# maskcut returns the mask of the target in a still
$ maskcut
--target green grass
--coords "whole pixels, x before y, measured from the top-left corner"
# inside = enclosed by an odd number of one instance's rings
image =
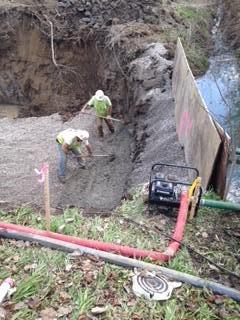
[[[57,232],[61,226],[65,226],[60,232],[67,235],[76,236],[83,238],[98,240],[137,247],[144,249],[151,249],[154,247],[164,250],[164,248],[167,244],[160,242],[157,233],[146,233],[138,227],[125,221],[124,222],[124,217],[129,217],[139,222],[140,217],[142,222],[148,225],[149,218],[143,214],[144,209],[144,205],[138,191],[132,201],[125,201],[121,207],[117,209],[115,213],[110,217],[102,218],[98,216],[85,217],[79,209],[71,209],[67,210],[60,216],[51,216],[51,231]],[[0,219],[10,222],[41,229],[45,229],[44,217],[35,214],[31,209],[23,207],[7,214],[0,212]]]
[[[148,301],[142,298],[137,298],[133,293],[131,287],[132,271],[84,257],[72,260],[67,254],[13,240],[9,241],[3,240],[0,249],[0,280],[9,276],[15,279],[17,290],[10,299],[13,306],[21,304],[19,308],[12,308],[10,312],[10,319],[27,320],[34,320],[39,318],[41,311],[52,307],[57,313],[60,307],[71,308],[71,312],[68,319],[75,320],[87,318],[87,315],[91,315],[91,309],[96,306],[107,306],[107,311],[97,318],[101,319],[158,319],[197,320],[220,319],[219,313],[224,312],[224,319],[238,320],[240,309],[238,304],[230,299],[223,297],[220,305],[210,301],[214,296],[211,292],[186,285],[174,290],[170,300],[160,302]],[[150,216],[138,192],[131,201],[124,201],[121,207],[117,208],[111,217],[101,217],[97,216],[85,217],[80,210],[74,209],[67,210],[60,216],[52,216],[51,230],[57,231],[60,226],[65,225],[64,233],[85,238],[91,238],[148,248],[159,247],[160,233],[152,232],[142,232],[139,227],[125,222],[124,218],[128,218],[145,224],[149,226],[153,223],[159,223],[161,216]],[[224,217],[215,210],[203,207],[196,218],[187,227],[184,240],[192,246],[196,245],[197,249],[216,261],[225,265],[229,268],[235,268],[235,272],[240,272],[233,256],[229,255],[230,250],[240,252],[239,245],[234,239],[230,241],[215,241],[213,232],[217,232],[216,226],[231,227],[237,223],[236,216],[226,216],[227,222],[223,222]],[[195,275],[205,276],[209,269],[209,265],[201,261],[200,269],[186,249],[182,247],[175,258],[171,260],[168,266],[173,269]],[[25,207],[9,212],[0,211],[0,219],[6,221],[28,225],[44,229],[44,217],[30,209]],[[213,235],[210,246],[209,239],[200,239],[203,231]],[[171,234],[172,225],[165,225],[167,234]],[[66,315],[59,319],[67,319]],[[168,241],[165,241],[165,249]]]
[[[176,17],[177,25],[168,25],[162,26],[160,31],[154,33],[155,41],[166,42],[173,57],[174,55],[177,38],[181,39],[184,49],[192,71],[195,76],[202,74],[206,71],[209,65],[208,59],[211,52],[212,42],[211,31],[214,19],[214,11],[215,9],[208,6],[202,8],[191,6],[191,2],[188,4],[179,2],[179,3],[174,5],[174,9],[172,9],[172,14]]]
[[[172,300],[168,303],[167,304],[165,308],[165,312],[164,319],[167,320],[175,320],[177,317],[177,305],[175,300]]]
[[[197,272],[194,267],[189,254],[186,248],[183,247],[180,252],[176,255],[176,257],[169,262],[169,268],[182,272],[187,273],[193,275],[197,275]]]
[[[209,64],[208,61],[209,49],[211,38],[211,29],[213,21],[213,16],[212,11],[208,6],[207,9],[202,9],[185,6],[177,6],[177,12],[184,21],[186,27],[184,35],[180,36],[191,68],[194,74],[203,73],[207,69]]]
[[[31,297],[35,295],[41,290],[41,295],[46,296],[50,289],[53,284],[53,282],[52,278],[49,274],[47,269],[43,266],[41,266],[34,272],[30,275],[21,280],[14,295],[14,297],[13,301],[15,302],[19,302],[23,300]]]
[[[22,310],[16,311],[16,312],[11,318],[11,320],[32,320],[37,318],[37,313],[26,307],[24,308],[20,309]]]
[[[76,262],[71,262],[73,269],[69,272],[64,271],[66,266],[69,262],[67,255],[46,249],[44,251],[45,258],[41,258],[42,252],[40,248],[31,247],[27,248],[15,247],[13,243],[4,242],[2,251],[11,249],[14,255],[24,256],[23,261],[29,262],[26,256],[35,256],[32,252],[38,249],[39,253],[35,260],[38,267],[35,272],[24,271],[24,266],[20,263],[16,266],[14,260],[9,261],[8,266],[10,275],[15,279],[18,289],[11,299],[12,303],[19,302],[24,302],[23,308],[12,313],[12,319],[26,320],[35,320],[41,311],[51,306],[57,311],[60,304],[66,307],[70,305],[73,309],[70,319],[77,320],[80,315],[86,315],[90,312],[92,307],[103,304],[109,306],[108,310],[104,316],[99,319],[116,319],[120,318],[127,319],[165,319],[217,319],[218,306],[214,304],[210,306],[206,302],[210,294],[202,290],[187,286],[183,286],[175,290],[171,299],[165,302],[154,302],[135,297],[131,290],[131,280],[132,272],[126,269],[106,264],[99,268],[94,266],[94,262],[90,264],[92,270],[83,272],[82,267],[86,258]],[[234,314],[239,311],[237,304],[229,299],[224,298],[223,304],[229,314],[234,320]],[[41,301],[40,305],[35,309],[27,308],[29,299],[37,297]],[[63,301],[59,298],[62,291],[66,292],[70,296],[70,300]],[[46,270],[51,267],[47,262],[51,260],[52,256],[51,270],[51,277]],[[177,258],[172,267],[181,264]],[[46,261],[46,269],[41,266],[42,261]],[[59,260],[62,264],[62,268],[59,268]],[[96,272],[96,276],[91,274],[92,271]],[[15,264],[14,275],[12,269]],[[129,291],[127,293],[125,287],[128,287]],[[89,280],[89,271],[91,275]],[[58,259],[55,255],[59,255]]]
[[[177,5],[177,11],[180,16],[181,17],[186,21],[184,22],[189,22],[196,23],[201,21],[202,17],[202,15],[205,16],[205,11],[201,10],[201,12],[199,9],[191,7],[179,5],[178,7]]]
[[[70,293],[73,298],[75,302],[75,311],[74,311],[72,316],[72,320],[78,320],[78,317],[87,313],[94,307],[96,298],[94,296],[93,288],[89,289],[90,288],[85,288],[87,289],[83,289],[70,291]]]

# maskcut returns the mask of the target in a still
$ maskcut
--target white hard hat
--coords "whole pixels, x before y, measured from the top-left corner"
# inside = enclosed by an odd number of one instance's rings
[[[89,135],[88,131],[84,130],[77,130],[76,133],[76,135],[79,139],[84,140],[88,140],[89,136]]]
[[[102,101],[104,98],[104,92],[101,90],[97,90],[95,94],[96,99],[100,101]]]

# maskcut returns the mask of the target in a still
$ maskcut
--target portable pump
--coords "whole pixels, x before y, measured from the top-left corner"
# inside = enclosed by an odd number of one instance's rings
[[[157,163],[152,166],[150,176],[149,191],[149,195],[148,199],[150,204],[157,204],[161,206],[168,207],[179,208],[180,204],[181,193],[185,190],[191,186],[192,182],[197,178],[199,174],[197,169],[192,167],[180,166],[169,164],[161,163]],[[187,179],[192,181],[182,181],[172,174],[173,169],[179,172],[186,171],[187,175],[191,170],[192,172],[193,179]],[[171,171],[169,172],[166,173],[166,171]],[[163,171],[165,171],[164,175]]]
[[[167,182],[162,174],[156,173],[155,178],[152,184],[152,188],[151,190],[156,196],[161,197],[167,197],[169,198],[174,196],[174,190],[173,183],[171,182]]]

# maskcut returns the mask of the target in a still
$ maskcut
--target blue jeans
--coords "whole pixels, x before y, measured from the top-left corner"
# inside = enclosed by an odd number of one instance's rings
[[[58,157],[58,176],[62,176],[61,177],[65,176],[67,161],[67,154],[63,151],[62,146],[61,144],[57,143]],[[80,156],[80,150],[76,149],[71,149],[71,153],[72,151],[76,156]],[[78,162],[80,162],[81,158],[79,158],[81,157],[77,158]]]

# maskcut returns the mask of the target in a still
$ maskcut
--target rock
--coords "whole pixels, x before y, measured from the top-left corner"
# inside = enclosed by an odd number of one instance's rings
[[[65,307],[61,306],[58,311],[58,317],[61,317],[69,315],[72,311],[72,308],[70,307]]]
[[[64,230],[66,226],[64,223],[63,225],[59,226],[57,230],[58,233],[62,233]]]
[[[77,11],[81,13],[85,11],[85,8],[83,7],[79,7],[75,9],[77,10]]]
[[[59,2],[58,5],[60,7],[66,8],[70,6],[70,3],[66,2],[65,3],[63,2]]]
[[[40,312],[40,316],[42,320],[55,320],[57,316],[57,313],[53,308],[49,307],[51,308],[47,308],[43,310]]]
[[[106,307],[95,307],[91,309],[91,313],[94,315],[98,315],[104,313],[108,310],[108,306],[104,306]]]
[[[81,20],[86,23],[90,23],[91,21],[91,19],[89,18],[82,18]]]
[[[73,264],[67,264],[65,268],[65,271],[69,272],[70,271],[71,271],[73,266],[71,265]]]
[[[84,15],[87,17],[90,17],[91,16],[91,12],[89,11],[85,11]]]
[[[206,239],[207,237],[208,239],[208,235],[207,232],[202,232],[202,237]]]

